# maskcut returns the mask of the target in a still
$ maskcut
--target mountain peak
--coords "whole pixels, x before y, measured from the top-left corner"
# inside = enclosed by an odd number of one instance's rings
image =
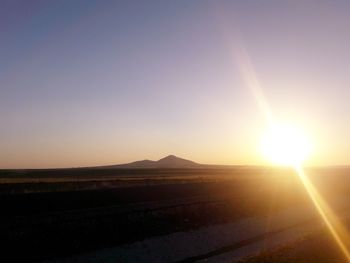
[[[162,158],[158,160],[158,162],[164,160],[169,160],[182,159],[174,155],[169,155],[167,156]]]
[[[136,169],[143,168],[197,168],[201,167],[201,165],[192,161],[186,159],[180,158],[174,155],[169,155],[163,158],[162,158],[157,161],[147,160],[136,161],[131,163],[116,165],[108,166],[108,168],[138,168]]]
[[[169,155],[161,159],[156,162],[157,167],[176,168],[182,168],[193,167],[198,166],[198,164],[189,160],[183,159],[178,157],[174,155]]]

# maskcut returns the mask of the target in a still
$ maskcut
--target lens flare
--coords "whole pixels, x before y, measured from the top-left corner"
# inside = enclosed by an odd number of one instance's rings
[[[253,96],[260,111],[263,115],[267,123],[271,129],[263,140],[264,156],[268,157],[277,164],[281,164],[288,165],[294,168],[304,187],[319,214],[339,248],[346,258],[347,262],[350,262],[350,254],[349,250],[350,242],[350,234],[316,189],[302,168],[301,164],[310,153],[311,149],[311,145],[308,139],[304,135],[294,128],[277,125],[273,118],[271,111],[264,95],[263,91],[248,55],[238,37],[235,37],[235,44],[233,44],[231,52],[245,84],[247,88],[251,91]]]
[[[348,248],[350,244],[350,238],[349,234],[347,230],[338,218],[315,188],[304,171],[301,166],[294,166],[295,169],[309,196],[317,210],[334,239],[346,258],[349,263],[350,261],[350,253]]]

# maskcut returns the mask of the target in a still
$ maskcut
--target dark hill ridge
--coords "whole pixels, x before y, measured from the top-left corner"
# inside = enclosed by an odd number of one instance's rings
[[[203,166],[203,165],[196,163],[192,161],[177,157],[173,155],[169,155],[157,161],[147,160],[145,160],[137,161],[125,164],[107,166],[99,167],[102,168],[133,168],[137,169],[150,168],[199,168]]]

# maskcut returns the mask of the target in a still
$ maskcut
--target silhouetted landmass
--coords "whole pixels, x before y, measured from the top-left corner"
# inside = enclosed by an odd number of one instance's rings
[[[148,160],[136,161],[131,163],[115,165],[100,167],[103,168],[134,168],[138,169],[153,168],[203,168],[207,166],[205,165],[199,164],[192,161],[177,157],[173,155],[169,155],[157,161]]]

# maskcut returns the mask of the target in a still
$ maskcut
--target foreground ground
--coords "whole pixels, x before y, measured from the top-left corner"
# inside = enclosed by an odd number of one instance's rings
[[[238,167],[234,169],[209,170],[177,169],[100,171],[76,170],[70,172],[66,170],[52,171],[2,171],[0,188],[2,213],[0,217],[0,227],[4,244],[1,258],[4,262],[24,260],[33,261],[68,259],[87,258],[83,255],[106,255],[105,251],[110,251],[114,256],[125,256],[122,262],[133,262],[131,255],[154,255],[158,262],[226,262],[233,257],[239,258],[260,250],[261,245],[266,243],[268,237],[271,241],[271,250],[301,237],[309,230],[310,220],[315,220],[314,209],[297,177],[289,171],[246,167]],[[333,173],[327,172],[314,180],[324,196],[334,205],[345,199],[350,194],[347,171],[339,170]],[[137,249],[142,244],[142,249],[149,248],[147,253]],[[165,253],[174,260],[164,260]],[[145,257],[137,262],[148,262]],[[293,212],[281,217],[286,211]],[[15,249],[22,253],[12,253]],[[306,217],[294,217],[299,214]],[[179,251],[171,256],[172,251]]]
[[[283,246],[273,251],[268,251],[257,256],[244,260],[240,261],[240,263],[344,263],[348,262],[340,251],[339,247],[336,244],[326,229],[319,232],[305,237],[297,241],[285,246]]]

